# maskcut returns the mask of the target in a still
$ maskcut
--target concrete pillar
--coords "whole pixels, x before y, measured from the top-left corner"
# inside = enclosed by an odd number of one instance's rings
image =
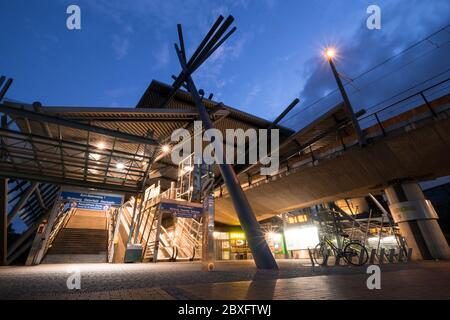
[[[214,215],[215,211],[214,204],[214,195],[210,195],[205,199],[204,208],[204,215],[202,229],[202,269],[206,271],[212,271],[214,268],[215,253],[214,242]]]
[[[412,259],[417,260],[444,259],[450,259],[450,250],[446,240],[437,222],[438,217],[430,201],[425,199],[424,195],[418,183],[408,182],[406,183],[396,183],[392,185],[385,190],[389,203],[389,207],[394,220],[399,226],[401,234],[405,237],[408,246],[413,249]]]

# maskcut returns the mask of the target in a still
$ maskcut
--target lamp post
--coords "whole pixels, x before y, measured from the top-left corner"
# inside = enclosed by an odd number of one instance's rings
[[[359,145],[362,146],[366,144],[366,140],[362,131],[360,127],[354,111],[351,104],[340,77],[336,69],[333,59],[335,55],[335,50],[331,48],[328,48],[325,53],[326,56],[331,68],[337,84],[342,97],[344,102],[344,107],[346,111],[352,122],[354,128],[356,132],[358,139]]]

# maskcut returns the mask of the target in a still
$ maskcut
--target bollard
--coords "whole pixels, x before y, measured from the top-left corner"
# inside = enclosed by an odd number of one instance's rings
[[[376,253],[376,249],[372,249],[371,252],[369,262],[370,264],[374,264],[375,262]]]
[[[383,264],[384,262],[385,253],[385,249],[383,248],[380,249],[379,261],[379,265]]]
[[[399,248],[398,262],[404,262],[404,252],[402,248]]]
[[[313,257],[313,253],[312,253],[310,248],[308,248],[308,251],[311,263],[314,268],[315,264]]]
[[[328,249],[326,250],[325,250],[323,258],[324,260],[322,264],[322,266],[327,266],[329,256],[330,252],[330,250]]]
[[[394,263],[395,261],[394,262],[395,249],[390,249],[389,253],[388,260],[390,263]]]
[[[409,262],[411,258],[412,254],[412,248],[408,248],[408,251],[407,256],[405,260],[405,262]]]

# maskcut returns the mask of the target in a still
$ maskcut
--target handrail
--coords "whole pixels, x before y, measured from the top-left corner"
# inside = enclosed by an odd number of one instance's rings
[[[58,215],[58,220],[52,229],[49,235],[49,237],[44,250],[44,256],[52,244],[59,232],[59,231],[65,227],[70,219],[74,214],[76,212],[76,208],[70,208],[68,213],[64,213],[64,208],[63,206],[61,210],[60,208],[60,212]],[[62,201],[61,204],[63,204]]]
[[[109,240],[108,238],[109,243],[108,258],[108,262],[112,263],[114,256],[114,242],[119,233],[119,231],[121,219],[123,212],[123,204],[122,206],[112,209],[114,213],[111,213],[112,219],[111,223],[108,224],[108,232]]]
[[[446,79],[441,81],[433,85],[422,90],[416,92],[408,96],[389,105],[370,114],[365,115],[359,118],[358,121],[364,120],[379,113],[388,109],[394,106],[410,99],[413,97],[420,95],[431,89],[432,89],[440,85],[449,81],[450,81],[450,77]]]
[[[286,167],[284,171],[280,169],[279,173],[269,178],[265,177],[261,177],[258,179],[252,179],[252,184],[242,183],[242,188],[245,190],[256,187],[264,183],[268,180],[295,172],[306,166],[316,165],[317,161],[327,158],[334,157],[344,151],[352,145],[348,142],[343,142],[342,145],[333,146],[332,148],[321,150],[317,150],[309,153],[309,158],[305,158],[297,161],[302,164]],[[416,96],[422,98],[432,114],[433,118],[446,110],[437,110],[431,106],[430,102],[426,98],[424,94],[429,90],[435,88],[444,83],[448,82],[450,78],[449,78],[433,85],[425,89],[419,91],[384,108],[358,119],[359,122],[364,120],[373,120],[377,123],[363,130],[379,127],[381,132],[382,133],[376,136],[384,136],[388,135],[387,128],[382,124],[386,121],[395,117],[395,116],[384,120],[380,120],[379,113],[387,110],[388,109]],[[227,190],[223,189],[221,193],[216,192],[219,197],[224,196],[228,194]],[[415,109],[411,108],[402,113]],[[439,98],[446,97],[447,93]],[[285,162],[280,160],[280,164]],[[368,118],[373,117],[372,119]],[[442,89],[448,88],[446,87]]]

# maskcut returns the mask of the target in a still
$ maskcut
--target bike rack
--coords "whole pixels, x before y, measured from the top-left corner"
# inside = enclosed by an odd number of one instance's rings
[[[387,255],[386,252],[385,248],[381,248],[379,254],[377,254],[377,250],[372,248],[369,261],[370,264],[374,264],[378,263],[380,265],[387,263],[402,263],[400,262],[406,263],[410,261],[411,260],[412,252],[412,248],[408,248],[407,254],[405,257],[403,250],[399,250],[398,256],[397,254],[396,256],[395,249],[390,249]]]
[[[308,250],[309,257],[313,268],[315,266],[315,262],[313,258],[313,253],[310,248],[306,249]]]

